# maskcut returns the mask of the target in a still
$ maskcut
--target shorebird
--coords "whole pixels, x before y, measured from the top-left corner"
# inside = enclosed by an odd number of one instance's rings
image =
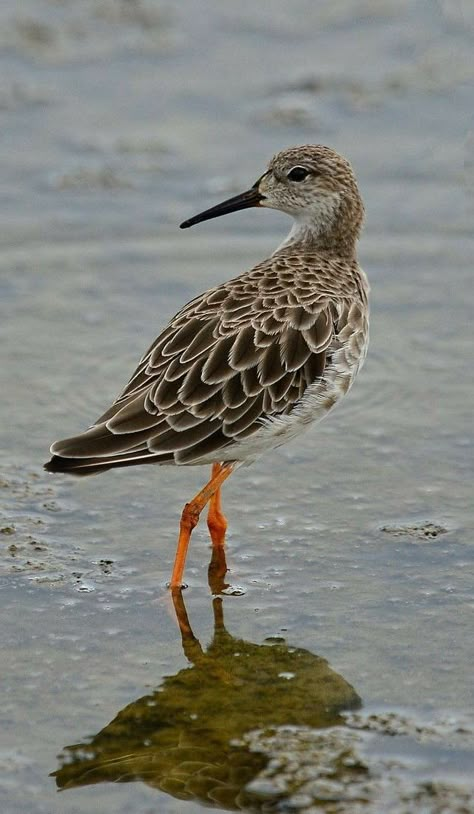
[[[170,588],[180,590],[190,537],[204,507],[209,504],[208,525],[215,555],[222,551],[227,523],[221,507],[221,486],[234,470],[294,437],[325,416],[350,387],[365,358],[368,342],[368,281],[356,258],[356,247],[365,211],[353,171],[348,161],[330,148],[318,144],[285,149],[272,158],[266,170],[250,189],[183,222],[181,228],[250,207],[277,209],[294,217],[290,233],[272,255],[243,274],[206,291],[186,304],[171,320],[145,354],[128,383],[112,405],[87,431],[51,445],[52,459],[44,466],[48,471],[87,475],[114,468],[147,463],[179,465],[212,464],[211,479],[183,509]]]

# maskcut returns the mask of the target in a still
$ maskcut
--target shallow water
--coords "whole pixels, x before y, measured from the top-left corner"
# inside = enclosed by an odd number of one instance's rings
[[[468,3],[369,2],[219,3],[208,0],[173,6],[93,0],[81,3],[10,0],[0,10],[0,165],[1,424],[2,720],[0,748],[1,813],[198,812],[204,804],[223,810],[357,812],[467,812],[474,809],[472,681],[473,565],[472,188],[474,160],[472,43],[474,16]],[[309,434],[235,474],[225,488],[230,586],[222,600],[211,601],[207,580],[209,545],[204,523],[193,535],[184,597],[190,629],[181,634],[165,586],[170,574],[180,507],[204,481],[204,470],[136,468],[78,482],[42,473],[49,443],[87,426],[122,387],[139,356],[170,315],[197,292],[248,267],[273,249],[289,224],[277,213],[242,213],[182,234],[176,223],[254,181],[273,151],[292,144],[320,141],[346,153],[355,165],[367,207],[367,223],[359,253],[372,285],[371,343],[367,364],[344,405]]]

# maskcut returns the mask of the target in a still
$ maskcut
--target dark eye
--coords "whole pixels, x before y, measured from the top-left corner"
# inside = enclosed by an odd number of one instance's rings
[[[300,182],[304,180],[309,174],[309,170],[304,167],[300,166],[295,166],[288,172],[287,177],[290,181],[296,182]]]

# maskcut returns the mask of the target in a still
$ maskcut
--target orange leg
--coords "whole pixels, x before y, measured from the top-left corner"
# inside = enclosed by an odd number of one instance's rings
[[[197,524],[202,510],[233,471],[234,465],[225,466],[217,465],[219,468],[215,475],[213,466],[213,475],[210,480],[198,494],[188,503],[185,506],[182,513],[180,525],[180,531],[174,565],[170,583],[170,588],[174,591],[181,588],[187,552],[192,531]]]
[[[208,512],[207,523],[211,538],[213,547],[223,547],[225,540],[225,535],[227,528],[227,521],[225,516],[222,511],[221,502],[221,490],[219,486],[214,493],[210,500]],[[224,467],[218,463],[214,463],[212,467],[212,478],[217,477]]]

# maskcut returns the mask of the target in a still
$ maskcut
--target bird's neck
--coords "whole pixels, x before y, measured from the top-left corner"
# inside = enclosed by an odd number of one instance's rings
[[[339,196],[327,202],[325,206],[320,206],[316,212],[303,212],[295,217],[293,225],[287,237],[276,251],[286,250],[320,252],[350,258],[356,258],[356,246],[363,222],[364,210],[359,194],[340,198]]]
[[[349,230],[343,231],[339,228],[331,228],[319,229],[312,224],[307,222],[295,220],[289,233],[285,239],[278,247],[273,254],[290,249],[297,251],[330,253],[346,257],[356,257],[356,244],[358,235],[350,232]]]

